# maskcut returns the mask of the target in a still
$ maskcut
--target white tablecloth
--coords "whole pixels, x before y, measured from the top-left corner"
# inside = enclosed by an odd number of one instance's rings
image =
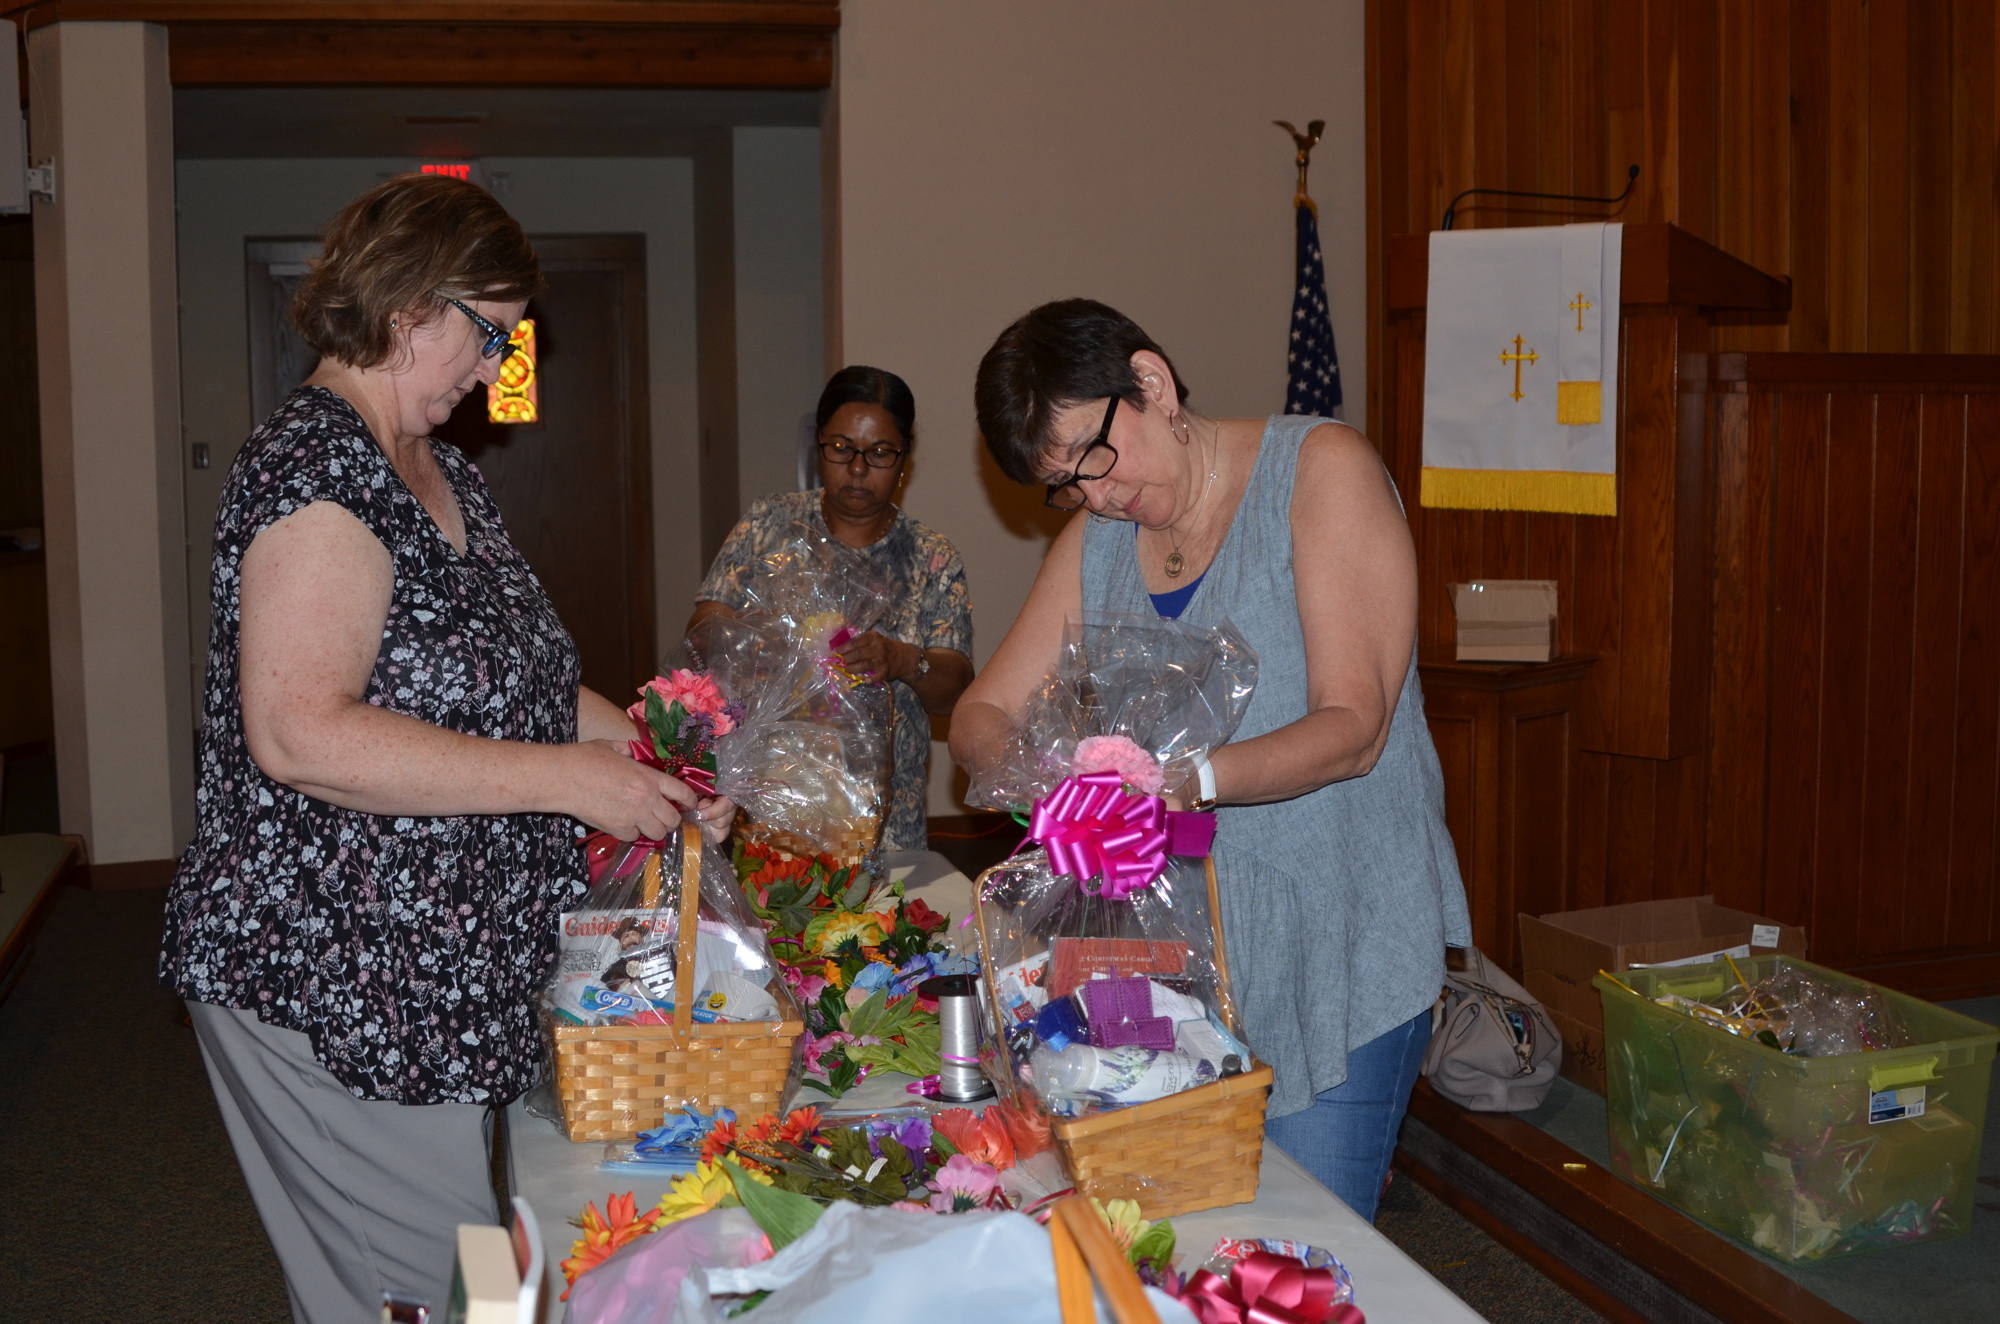
[[[1271,1237],[1302,1241],[1331,1251],[1350,1270],[1357,1302],[1372,1324],[1456,1324],[1479,1321],[1480,1317],[1268,1140],[1264,1149],[1259,1194],[1252,1203],[1173,1217],[1183,1269],[1195,1267],[1220,1237]],[[518,1100],[507,1113],[509,1180],[512,1193],[529,1200],[541,1224],[547,1255],[550,1304],[564,1289],[560,1265],[577,1233],[567,1222],[592,1201],[602,1210],[607,1196],[632,1191],[641,1210],[654,1205],[673,1179],[669,1176],[651,1177],[599,1171],[603,1143],[571,1144],[553,1123],[528,1116]],[[951,933],[968,910],[971,883],[939,856],[926,852],[891,857],[892,872],[902,872],[910,891],[953,918]],[[557,1305],[544,1318],[562,1319]]]

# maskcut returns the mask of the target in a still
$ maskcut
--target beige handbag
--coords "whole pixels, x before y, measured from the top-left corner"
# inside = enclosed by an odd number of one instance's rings
[[[1562,1042],[1545,1009],[1533,996],[1475,949],[1469,951],[1465,971],[1446,971],[1446,986],[1433,1015],[1433,1036],[1422,1068],[1437,1093],[1473,1111],[1526,1111],[1540,1105],[1554,1083],[1561,1066]]]

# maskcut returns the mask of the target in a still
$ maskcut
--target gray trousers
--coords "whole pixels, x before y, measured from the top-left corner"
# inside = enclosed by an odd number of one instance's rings
[[[307,1035],[261,1023],[254,1014],[190,1001],[188,1006],[220,1110],[248,1187],[285,1275],[297,1324],[377,1324],[385,1291],[430,1302],[435,1319],[446,1310],[459,1223],[496,1223],[497,1212],[490,1180],[491,1114],[484,1105],[452,1104],[413,1106],[357,1099],[315,1060]]]

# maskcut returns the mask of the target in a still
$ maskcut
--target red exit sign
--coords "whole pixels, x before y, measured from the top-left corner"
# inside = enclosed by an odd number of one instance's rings
[[[419,166],[420,173],[442,175],[470,182],[472,167],[470,163],[426,163]]]

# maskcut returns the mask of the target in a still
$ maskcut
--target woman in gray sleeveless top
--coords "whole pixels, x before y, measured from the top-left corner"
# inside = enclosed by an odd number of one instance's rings
[[[1275,1068],[1268,1134],[1366,1218],[1372,1217],[1429,1035],[1428,1011],[1442,986],[1444,947],[1470,945],[1470,927],[1415,665],[1416,569],[1413,547],[1394,487],[1368,442],[1343,424],[1303,416],[1209,421],[1186,409],[1187,390],[1162,349],[1121,313],[1089,300],[1040,306],[1002,333],[979,367],[976,408],[989,451],[1013,480],[1047,484],[1049,505],[1080,512],[1054,543],[1015,626],[953,713],[952,750],[961,763],[977,768],[1055,660],[1066,618],[1078,610],[1148,612],[1208,625],[1231,620],[1260,654],[1258,686],[1236,738],[1169,792],[1219,805],[1215,854],[1230,967],[1250,1046]]]

